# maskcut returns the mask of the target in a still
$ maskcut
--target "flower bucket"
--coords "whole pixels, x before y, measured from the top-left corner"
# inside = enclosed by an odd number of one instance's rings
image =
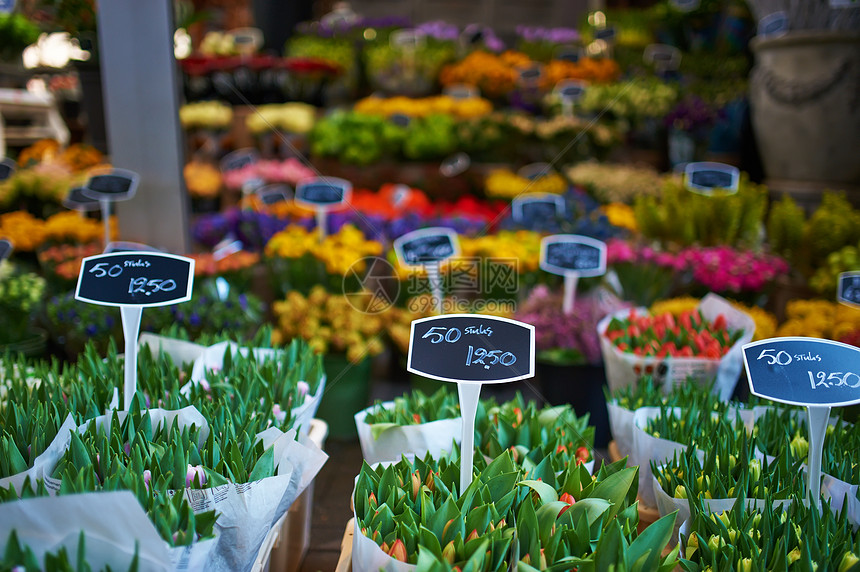
[[[382,424],[370,425],[364,421],[369,411],[374,410],[376,406],[372,406],[355,414],[355,422],[364,458],[370,464],[381,462],[398,462],[403,454],[412,454],[422,459],[428,452],[435,457],[451,451],[453,442],[460,443],[462,432],[462,418],[442,419],[421,424],[400,426],[391,424]],[[392,400],[381,404],[383,408],[390,409],[395,406]]]
[[[589,424],[595,427],[595,448],[605,448],[609,440],[609,422],[603,387],[607,384],[603,365],[586,364],[564,365],[537,361],[537,376],[544,398],[552,405],[570,404],[578,417],[589,414]]]
[[[353,415],[367,406],[370,394],[371,360],[367,357],[358,364],[351,363],[343,354],[325,355],[323,362],[327,381],[325,390],[316,416],[328,423],[330,439],[355,439],[357,434]]]

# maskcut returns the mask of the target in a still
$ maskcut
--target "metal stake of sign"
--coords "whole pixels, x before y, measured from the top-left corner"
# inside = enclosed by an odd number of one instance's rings
[[[808,454],[809,467],[808,478],[808,489],[810,501],[821,511],[820,497],[820,491],[822,471],[822,461],[824,440],[831,410],[830,406],[808,406],[807,410],[810,440]]]
[[[124,374],[124,406],[126,411],[130,410],[132,400],[136,392],[137,382],[138,340],[143,308],[138,306],[128,306],[122,305],[120,309],[124,340],[125,357]]]
[[[472,482],[474,457],[474,430],[482,383],[458,383],[458,391],[462,422],[462,436],[460,478],[460,495],[462,495]]]
[[[438,261],[434,261],[425,265],[425,271],[426,271],[431,290],[431,294],[433,298],[433,302],[436,309],[436,313],[440,315],[444,313],[443,306],[443,298],[442,282],[440,274],[440,264]]]
[[[576,290],[579,278],[579,273],[575,272],[569,272],[564,274],[564,288],[563,311],[564,315],[572,315],[575,304]]]
[[[104,231],[104,246],[106,249],[111,240],[110,229],[110,200],[103,198],[99,200],[101,213],[103,221]]]
[[[327,235],[327,211],[318,208],[315,212],[316,223],[318,229],[319,241],[322,242],[324,241]]]

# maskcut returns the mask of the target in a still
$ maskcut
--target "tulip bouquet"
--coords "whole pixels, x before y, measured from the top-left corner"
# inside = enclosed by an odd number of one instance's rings
[[[518,391],[513,400],[497,405],[493,402],[481,403],[487,415],[478,415],[476,447],[489,458],[495,458],[503,452],[508,450],[517,467],[522,467],[525,477],[541,479],[544,473],[550,471],[559,472],[569,465],[590,464],[586,466],[591,469],[594,428],[588,425],[588,415],[577,417],[570,405],[538,408],[534,401],[526,402]]]
[[[429,396],[417,390],[388,402],[377,401],[374,405],[355,414],[355,420],[364,458],[369,463],[398,461],[403,454],[409,453],[421,458],[428,454],[436,458],[449,454],[454,443],[460,441],[462,433],[462,423],[457,395],[444,387]]]
[[[675,455],[673,459],[661,466],[651,462],[651,471],[655,478],[655,491],[658,507],[662,515],[679,509],[679,515],[683,520],[691,515],[687,500],[692,497],[701,500],[705,509],[715,512],[729,509],[736,498],[783,501],[807,489],[800,461],[791,460],[785,452],[774,458],[764,458],[757,452],[755,438],[742,431],[715,436],[709,449],[690,448]]]
[[[729,329],[725,315],[719,314],[714,321],[707,320],[699,309],[681,313],[678,317],[668,313],[655,316],[647,315],[638,315],[635,309],[631,309],[627,317],[622,319],[616,317],[611,320],[603,335],[619,350],[640,356],[657,357],[703,357],[709,359],[720,359],[742,337],[743,331]]]
[[[219,101],[203,101],[201,102],[189,103],[182,106],[179,111],[180,122],[183,128],[187,130],[194,129],[207,129],[212,130],[229,128],[232,121],[233,115],[232,107]]]
[[[195,280],[214,279],[218,277],[223,277],[234,287],[242,291],[250,290],[253,269],[260,261],[259,253],[241,250],[223,257],[218,257],[210,253],[203,253],[191,255],[195,262]]]
[[[422,570],[506,570],[515,565],[521,570],[622,566],[629,570],[671,570],[676,562],[676,552],[660,556],[670,537],[674,515],[658,522],[650,535],[636,536],[638,516],[634,499],[636,468],[623,468],[621,463],[605,466],[593,477],[580,465],[569,464],[558,477],[550,470],[542,480],[526,479],[509,454],[503,452],[478,472],[469,488],[458,495],[459,461],[455,456],[437,461],[430,458],[403,461],[387,467],[362,466],[353,495],[356,527],[353,552],[354,570],[374,570],[386,565],[398,570],[396,562],[415,564]]]
[[[766,501],[761,507],[748,508],[742,496],[730,510],[717,514],[697,509],[682,531],[681,540],[684,547],[680,564],[683,570],[690,572],[721,569],[749,572],[762,572],[770,570],[798,571],[805,570],[830,570],[845,572],[860,570],[859,552],[860,534],[844,514],[836,515],[826,503],[820,511],[815,504],[809,506],[799,497],[786,506],[776,506]]]
[[[508,169],[498,169],[489,173],[485,182],[485,191],[488,196],[508,199],[512,199],[524,193],[542,193],[561,194],[567,190],[568,184],[560,174],[550,173],[533,180],[522,177]]]
[[[438,113],[449,114],[462,119],[481,117],[492,112],[492,102],[480,97],[471,97],[463,99],[456,99],[445,95],[420,98],[411,98],[400,96],[384,98],[372,95],[356,102],[354,109],[362,113],[377,114],[387,117],[396,114],[402,114],[411,117],[422,117]]]
[[[758,439],[758,448],[767,455],[786,455],[793,461],[806,462],[809,451],[809,429],[806,416],[801,409],[787,407],[783,409],[769,409],[762,415],[757,418],[753,429]],[[860,425],[845,423],[837,417],[826,429],[822,459],[822,472],[849,485],[860,485],[860,466],[857,462],[856,455],[857,448],[860,444]],[[841,495],[837,492],[833,501],[835,505],[842,500]]]
[[[755,296],[764,292],[780,278],[789,275],[789,265],[783,258],[766,253],[734,248],[723,245],[703,248],[691,247],[683,250],[678,256],[693,283],[693,289],[733,296]]]
[[[443,388],[428,396],[419,390],[415,390],[403,396],[397,397],[393,400],[393,407],[383,407],[382,402],[378,401],[367,410],[364,422],[371,426],[375,437],[388,426],[392,425],[396,426],[415,425],[442,419],[452,419],[460,416],[458,397]]]
[[[805,336],[836,340],[842,340],[853,335],[856,339],[856,334],[860,329],[860,309],[825,300],[814,300],[796,299],[788,302],[785,309],[786,319],[777,329],[776,336]]]
[[[573,183],[584,187],[596,198],[603,203],[614,202],[632,203],[637,196],[658,195],[662,187],[662,177],[655,169],[648,167],[601,163],[593,161],[587,161],[578,163],[566,170],[566,175]]]
[[[268,183],[286,183],[293,185],[304,179],[315,176],[315,172],[306,166],[297,158],[291,157],[284,160],[268,159],[261,160],[238,169],[229,170],[222,175],[225,186],[230,189],[239,190],[250,180],[258,179]]]
[[[753,341],[774,337],[777,327],[777,322],[774,315],[757,306],[749,306],[729,299],[730,304],[737,309],[749,315],[755,323],[755,331]],[[651,305],[650,310],[651,315],[658,315],[668,313],[678,316],[685,312],[694,311],[700,303],[700,299],[692,297],[681,297],[661,300]]]
[[[79,537],[75,558],[70,557],[69,552],[65,546],[56,551],[46,552],[38,556],[27,543],[22,544],[19,540],[17,533],[13,530],[5,544],[6,548],[5,552],[0,559],[0,569],[18,572],[38,572],[44,570],[51,572],[91,572],[92,568],[87,557],[86,541],[83,532]],[[137,572],[139,568],[139,556],[136,552],[128,568],[128,572]],[[74,559],[75,565],[71,564]]]

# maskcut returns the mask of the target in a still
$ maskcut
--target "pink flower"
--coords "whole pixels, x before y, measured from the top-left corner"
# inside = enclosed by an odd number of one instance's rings
[[[305,381],[297,381],[297,394],[301,401],[303,398],[309,394],[310,388],[309,384]]]
[[[275,403],[272,409],[273,416],[276,418],[280,418],[283,414],[283,412],[279,404]]]
[[[206,480],[205,472],[201,465],[191,466],[193,465],[187,464],[186,482],[186,486],[190,488],[195,481],[195,475],[197,479],[197,484],[201,485],[205,484]]]
[[[151,479],[151,471],[147,469],[143,471],[143,478],[146,489],[149,491],[149,486]]]

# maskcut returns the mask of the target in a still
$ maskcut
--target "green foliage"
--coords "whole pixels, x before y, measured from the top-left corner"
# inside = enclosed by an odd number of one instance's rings
[[[767,239],[773,252],[789,259],[797,266],[800,261],[804,243],[804,228],[806,221],[805,213],[790,196],[784,195],[780,200],[771,204],[767,220]]]
[[[311,150],[314,155],[322,157],[336,157],[345,163],[360,165],[367,165],[387,156],[391,156],[397,152],[406,136],[407,130],[379,116],[350,111],[337,110],[317,122],[310,134]]]
[[[687,190],[681,178],[677,177],[665,179],[662,197],[638,197],[633,204],[637,223],[643,235],[666,244],[712,246],[723,245],[752,247],[758,244],[760,226],[763,222],[767,203],[767,193],[765,188],[749,181],[747,175],[742,175],[738,191],[732,194],[727,192],[706,196]]]
[[[844,193],[830,192],[823,192],[820,205],[808,220],[805,230],[805,241],[809,249],[810,262],[813,268],[823,264],[829,255],[845,246],[856,246],[860,240],[860,209],[855,209],[846,198]]]

